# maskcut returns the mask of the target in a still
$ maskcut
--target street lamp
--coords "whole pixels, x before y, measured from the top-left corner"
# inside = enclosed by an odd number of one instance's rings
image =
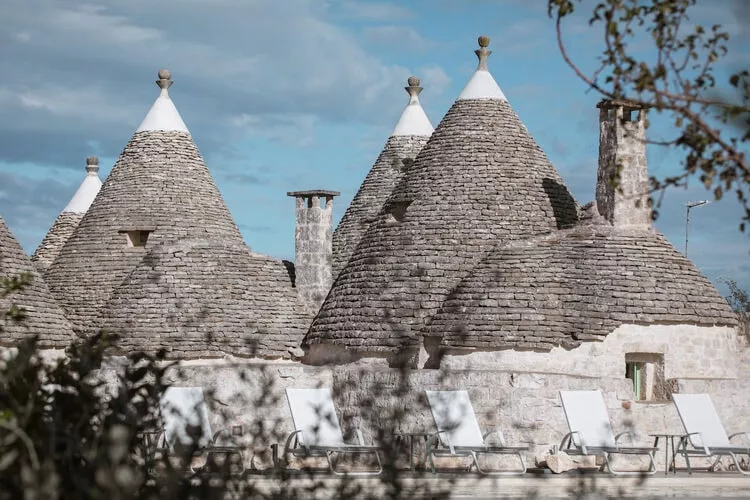
[[[685,256],[688,257],[688,245],[690,214],[690,209],[695,207],[704,206],[712,202],[708,200],[703,200],[699,201],[688,202],[686,205],[686,222],[685,245]]]

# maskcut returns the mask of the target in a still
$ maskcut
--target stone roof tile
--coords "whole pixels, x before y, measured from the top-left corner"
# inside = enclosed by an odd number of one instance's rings
[[[312,318],[305,308],[292,284],[287,266],[282,262],[263,255],[252,254],[245,245],[224,244],[215,240],[183,240],[173,244],[159,245],[151,249],[141,262],[115,291],[102,312],[101,326],[121,336],[120,348],[125,351],[166,349],[169,357],[181,359],[215,357],[230,355],[249,357],[288,358],[298,349]]]
[[[98,173],[99,169],[97,157],[87,157],[86,176],[68,204],[59,215],[30,259],[35,263],[38,269],[43,272],[50,266],[74,231],[98,193],[102,184]]]
[[[417,97],[422,89],[418,78],[410,77],[406,89],[410,99],[397,124],[376,161],[370,170],[343,216],[332,236],[332,252],[333,256],[332,275],[335,278],[348,261],[371,222],[375,220],[386,200],[396,186],[404,171],[413,161],[428,139],[433,129]]]
[[[508,103],[501,99],[476,98],[456,100],[412,165],[405,172],[375,221],[370,226],[336,280],[306,339],[307,344],[332,343],[354,351],[389,352],[416,347],[420,331],[454,288],[497,242],[527,238],[572,225],[577,219],[577,205],[556,171]]]
[[[75,338],[71,324],[65,317],[37,270],[25,254],[21,246],[11,233],[4,220],[0,216],[0,278],[13,278],[29,272],[32,281],[23,289],[0,299],[0,315],[4,314],[12,304],[24,309],[26,317],[22,322],[18,323],[5,318],[0,319],[0,346],[12,346],[24,339],[37,335],[39,339],[39,345],[44,348],[64,348]]]
[[[586,340],[603,340],[606,335],[622,324],[652,324],[656,323],[734,326],[737,317],[712,284],[660,234],[653,230],[618,229],[606,224],[580,226],[548,235],[499,245],[452,291],[425,331],[426,335],[440,337],[443,347],[468,349],[485,348],[521,348],[550,349],[556,346],[573,347]]]
[[[136,132],[125,148],[103,185],[97,197],[54,262],[46,271],[44,279],[76,328],[88,330],[113,291],[138,264],[152,246],[185,238],[214,238],[230,243],[243,244],[242,238],[192,138],[185,132],[147,132]],[[128,242],[128,232],[150,231],[145,246],[131,246]]]

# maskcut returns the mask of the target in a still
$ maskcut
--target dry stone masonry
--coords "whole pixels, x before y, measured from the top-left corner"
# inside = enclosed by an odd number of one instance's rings
[[[332,282],[332,221],[333,199],[340,192],[323,190],[310,190],[306,191],[287,192],[288,196],[295,197],[296,209],[295,252],[295,285],[302,299],[309,309],[314,313],[318,310],[329,290]]]
[[[64,348],[75,338],[72,327],[55,301],[38,271],[23,251],[21,246],[11,233],[4,220],[0,216],[0,279],[19,277],[23,274],[30,274],[31,282],[24,289],[3,297],[0,293],[0,346],[5,347],[12,346],[22,340],[37,335],[39,339],[39,346],[45,348]],[[26,318],[21,324],[4,317],[4,313],[13,305],[23,308]]]
[[[577,205],[555,170],[506,100],[497,97],[493,89],[491,96],[456,100],[412,165],[405,172],[377,218],[369,227],[349,261],[338,276],[307,337],[311,351],[325,351],[329,344],[357,352],[399,354],[419,348],[421,331],[452,290],[496,244],[548,233],[574,224],[577,218]]]
[[[427,329],[428,335],[440,338],[442,346],[469,349],[507,348],[548,350],[556,346],[573,348],[585,341],[601,340],[622,324],[690,324],[706,326],[735,326],[736,318],[726,302],[707,279],[657,231],[614,227],[604,223],[596,225],[586,225],[527,240],[521,240],[499,245],[455,288]]]
[[[222,410],[211,414],[217,427],[261,423],[281,435],[292,428],[283,393],[285,387],[333,387],[345,428],[361,423],[370,437],[390,425],[403,432],[435,430],[423,397],[425,389],[468,389],[481,426],[506,430],[513,444],[535,444],[530,464],[562,439],[566,426],[557,391],[564,389],[602,389],[615,424],[634,423],[637,432],[681,432],[679,420],[667,397],[669,392],[709,392],[725,421],[746,428],[750,348],[737,340],[735,315],[710,282],[649,223],[644,112],[623,101],[600,102],[600,159],[595,202],[579,207],[488,71],[489,38],[479,37],[478,68],[434,132],[418,100],[419,80],[408,80],[409,103],[334,234],[330,227],[334,190],[290,191],[296,202],[296,260],[294,264],[250,252],[168,92],[172,82],[168,70],[159,71],[159,95],[91,204],[79,221],[61,216],[38,252],[37,262],[49,261],[44,283],[0,218],[0,277],[31,272],[32,286],[9,298],[30,311],[25,326],[3,324],[0,346],[5,347],[38,332],[43,347],[64,347],[73,337],[104,329],[121,335],[118,354],[163,349],[179,365],[170,371],[176,385],[203,386]],[[651,401],[635,401],[633,382],[625,377],[626,363],[641,360],[655,385],[646,391]],[[104,376],[113,381],[116,371],[105,367]]]
[[[31,258],[34,263],[40,272],[44,273],[49,266],[53,263],[68,240],[72,235],[82,219],[85,213],[61,212],[58,216],[40,244],[35,251]]]
[[[251,252],[244,244],[230,244],[215,240],[181,240],[175,243],[159,245],[151,249],[138,265],[114,291],[99,320],[102,327],[121,336],[120,348],[126,352],[144,349],[151,351],[165,349],[169,358],[180,359],[225,357],[286,358],[301,354],[299,346],[312,318],[292,285],[287,267],[280,261]]]
[[[125,148],[93,203],[45,276],[51,290],[77,329],[84,332],[97,327],[95,319],[113,291],[138,264],[153,246],[186,238],[215,238],[228,243],[243,244],[242,238],[189,133],[170,131],[145,131],[136,133]],[[141,248],[128,245],[128,232],[143,231],[149,233],[146,245]]]
[[[292,285],[292,273],[283,262],[250,253],[186,127],[167,92],[171,83],[169,71],[159,71],[160,95],[119,158],[92,205],[44,277],[78,332],[86,335],[103,327],[123,335],[123,350],[166,348],[174,358],[230,356],[265,357],[291,357],[299,354],[299,344],[311,317]]]
[[[73,233],[98,193],[102,184],[98,174],[99,168],[99,161],[97,157],[87,157],[86,162],[86,176],[71,200],[59,215],[41,243],[34,253],[31,258],[41,272],[45,271],[57,257],[64,245]]]
[[[433,131],[432,127],[418,100],[418,96],[422,89],[418,78],[411,76],[405,89],[411,98],[379,156],[364,180],[333,234],[332,246],[333,250],[333,278],[337,276],[349,260],[370,224],[376,219],[388,197],[396,186],[404,171],[411,165]]]
[[[634,107],[627,101],[604,100],[598,104],[600,129],[599,150],[599,165],[596,188],[597,211],[608,221],[615,226],[634,226],[644,228],[651,227],[651,210],[649,204],[649,183],[646,156],[646,143],[645,128],[646,110]]]

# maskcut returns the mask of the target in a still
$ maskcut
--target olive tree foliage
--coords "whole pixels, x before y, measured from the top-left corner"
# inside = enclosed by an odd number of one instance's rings
[[[585,72],[564,42],[565,21],[583,7],[580,0],[548,0],[548,14],[555,21],[558,45],[564,60],[581,80],[605,98],[627,100],[670,118],[676,131],[674,136],[651,143],[678,148],[684,152],[683,171],[678,175],[661,179],[651,178],[652,189],[661,191],[668,186],[685,186],[688,179],[697,175],[706,188],[712,190],[715,200],[733,191],[746,211],[739,226],[742,232],[750,218],[750,207],[748,203],[750,180],[750,161],[746,153],[750,142],[750,74],[746,68],[735,68],[726,79],[717,75],[728,66],[722,65],[728,52],[729,33],[720,25],[704,26],[693,21],[697,0],[604,0],[597,3],[590,14],[589,25],[603,32],[603,49],[593,72]],[[735,5],[738,9],[750,7],[741,3],[711,2],[713,9]],[[645,43],[650,50],[636,50]]]
[[[175,493],[190,486],[172,470],[165,473],[159,481],[149,480],[149,468],[143,446],[142,431],[158,427],[158,398],[164,387],[161,382],[165,368],[157,365],[158,356],[153,357],[143,354],[134,354],[115,384],[117,392],[108,391],[99,373],[106,351],[116,339],[101,334],[69,345],[65,356],[54,360],[45,357],[33,338],[24,341],[11,350],[5,350],[0,365],[0,499],[114,498],[160,498],[161,493]]]
[[[733,310],[737,313],[739,322],[738,331],[748,341],[750,341],[750,295],[747,290],[743,289],[735,280],[726,280],[725,283],[729,289],[729,294],[726,298]]]
[[[151,353],[137,352],[115,358],[117,337],[102,333],[70,343],[63,356],[53,357],[39,346],[36,338],[30,338],[10,348],[0,346],[0,500],[106,499],[111,500],[178,498],[201,500],[225,499],[364,498],[446,498],[452,480],[436,485],[405,480],[403,476],[403,443],[394,442],[394,431],[409,409],[398,406],[389,413],[376,405],[388,395],[401,399],[415,393],[405,374],[393,384],[372,384],[368,399],[361,401],[359,411],[380,423],[375,439],[382,444],[384,472],[378,477],[375,489],[347,477],[332,482],[330,474],[319,474],[320,468],[300,467],[283,461],[278,468],[253,469],[225,458],[217,464],[199,460],[207,457],[205,450],[199,450],[197,444],[171,447],[154,437],[163,437],[163,416],[160,412],[160,399],[168,387],[181,376],[181,369],[165,358],[164,352]],[[279,405],[283,394],[272,369],[258,368],[245,373],[239,368],[241,380],[253,379],[261,389],[256,393],[235,395],[229,403],[253,410],[243,438],[254,444],[249,448],[268,450],[273,443],[283,444],[286,437],[278,420],[270,421],[264,412]],[[31,275],[14,278],[0,278],[0,298],[11,303],[14,293],[30,283]],[[12,304],[7,312],[0,309],[0,341],[6,321],[24,322],[26,311]],[[353,390],[368,373],[353,373],[340,389]],[[203,432],[200,425],[188,428],[187,433],[196,439]],[[206,393],[211,413],[220,411],[213,403],[214,393]]]

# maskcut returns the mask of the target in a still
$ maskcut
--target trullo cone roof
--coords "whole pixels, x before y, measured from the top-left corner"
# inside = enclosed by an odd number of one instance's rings
[[[417,97],[422,89],[418,78],[410,77],[406,89],[410,97],[409,101],[384,147],[343,216],[332,237],[333,259],[332,275],[335,277],[347,263],[370,224],[374,220],[405,170],[413,161],[433,131],[432,127]]]
[[[32,256],[31,259],[40,270],[44,271],[50,266],[57,256],[78,225],[100,190],[102,183],[98,174],[99,168],[97,156],[87,158],[86,176],[68,204],[58,216],[50,229]]]
[[[51,294],[41,276],[24,252],[21,246],[12,234],[2,217],[0,217],[0,279],[12,279],[26,273],[30,275],[31,281],[25,288],[2,297],[4,290],[0,290],[0,325],[0,346],[12,346],[24,339],[35,335],[39,336],[39,346],[46,348],[64,348],[75,338],[72,327]],[[13,304],[24,310],[25,319],[19,323],[3,317]]]
[[[395,352],[416,348],[421,331],[452,290],[499,241],[510,241],[547,233],[576,223],[577,205],[554,168],[512,108],[486,68],[488,39],[481,37],[478,55],[481,63],[470,83],[445,116],[387,201],[376,221],[372,223],[352,256],[337,278],[306,339],[307,344],[330,343],[355,351]],[[479,84],[472,84],[479,77]]]
[[[126,350],[164,348],[177,357],[214,356],[220,353],[270,357],[286,355],[291,336],[300,342],[310,318],[300,311],[304,310],[283,263],[251,254],[221,196],[191,136],[167,92],[171,83],[169,71],[161,70],[157,82],[162,91],[148,114],[123,151],[92,205],[44,277],[78,331],[86,334],[103,327],[123,337],[120,347]],[[235,349],[239,344],[255,346],[251,349]],[[234,345],[223,342],[222,338],[231,338]]]

